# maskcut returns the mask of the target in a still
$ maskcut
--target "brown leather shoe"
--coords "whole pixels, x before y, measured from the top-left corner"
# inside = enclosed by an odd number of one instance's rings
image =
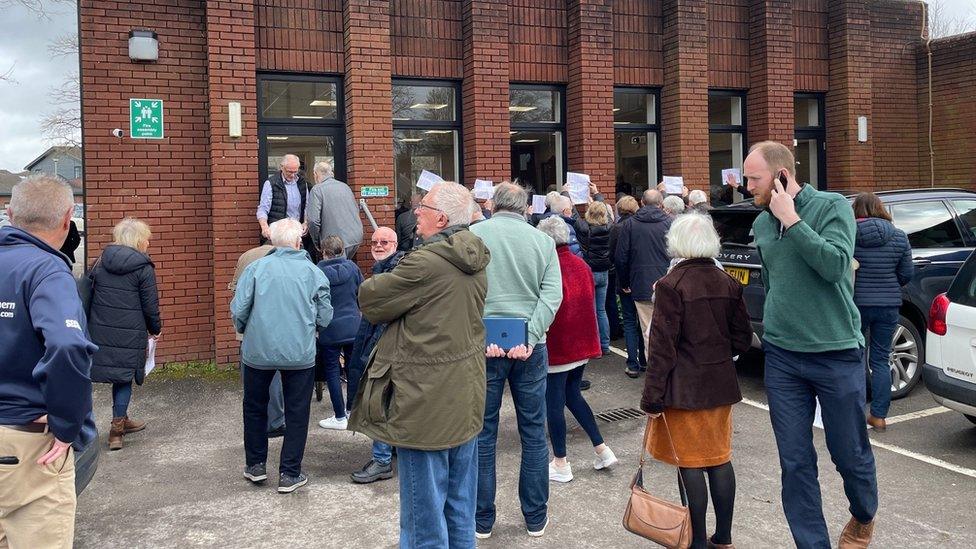
[[[841,535],[839,542],[838,549],[867,549],[873,536],[874,523],[873,521],[866,524],[861,523],[852,517],[845,527]]]
[[[880,432],[886,432],[886,422],[884,418],[877,418],[870,414],[869,413],[866,420],[868,425],[870,425],[875,431]]]
[[[146,425],[146,422],[132,419],[127,416],[124,417],[124,433],[127,434],[137,432],[145,429]]]
[[[707,549],[735,549],[734,544],[715,544],[710,537],[707,541]]]
[[[109,450],[118,450],[122,448],[123,444],[123,437],[125,433],[125,417],[112,418],[111,428],[108,441],[109,445]]]

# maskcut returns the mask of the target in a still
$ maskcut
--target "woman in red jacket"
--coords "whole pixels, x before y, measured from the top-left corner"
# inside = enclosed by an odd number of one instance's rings
[[[538,229],[552,238],[555,242],[561,272],[563,299],[547,334],[547,343],[549,363],[546,395],[547,405],[547,421],[554,459],[549,465],[549,477],[551,481],[568,482],[573,479],[571,467],[566,457],[566,423],[563,409],[567,407],[590,438],[596,455],[593,464],[595,470],[607,469],[618,461],[604,442],[595,421],[592,411],[582,395],[580,387],[584,368],[590,358],[597,358],[602,355],[596,321],[593,274],[588,265],[570,251],[568,226],[558,217],[552,217],[539,222]]]
[[[655,286],[655,308],[650,327],[650,340],[654,342],[648,354],[648,369],[640,407],[649,415],[648,451],[658,460],[677,466],[682,482],[678,485],[691,511],[694,549],[731,549],[731,530],[735,491],[735,479],[731,461],[732,405],[742,399],[732,358],[750,348],[752,333],[741,284],[715,265],[714,260],[719,251],[720,241],[710,219],[700,213],[690,213],[677,217],[667,236],[668,254],[679,262]],[[710,488],[716,516],[716,532],[708,539],[705,520]]]

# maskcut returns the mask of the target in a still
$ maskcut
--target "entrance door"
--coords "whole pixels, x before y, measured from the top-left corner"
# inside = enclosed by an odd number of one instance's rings
[[[260,128],[259,158],[260,184],[267,180],[268,176],[276,172],[279,168],[280,161],[285,154],[296,154],[301,162],[301,170],[310,184],[314,184],[313,168],[316,162],[323,161],[332,162],[336,178],[344,181],[346,174],[344,143],[342,128],[300,127],[281,125],[267,125]]]

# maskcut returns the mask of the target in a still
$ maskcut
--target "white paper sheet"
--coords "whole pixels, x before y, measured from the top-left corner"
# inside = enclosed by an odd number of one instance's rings
[[[571,191],[575,188],[579,188],[586,189],[588,193],[590,182],[590,177],[586,174],[570,172],[567,172],[566,184],[567,190]]]
[[[417,187],[425,191],[429,191],[433,186],[433,185],[444,181],[440,176],[432,172],[425,170],[423,170],[420,175],[417,182]]]
[[[665,187],[665,192],[668,194],[672,194],[681,195],[683,192],[683,177],[679,176],[665,176],[663,180]]]
[[[474,195],[476,199],[483,199],[488,200],[492,198],[494,193],[493,182],[489,180],[484,180],[476,179],[474,185]]]
[[[722,184],[726,186],[729,185],[729,176],[732,176],[737,184],[741,184],[742,179],[741,176],[741,170],[737,168],[733,168],[731,169],[723,169],[721,173],[722,173]]]
[[[155,360],[156,338],[152,337],[148,337],[146,356],[145,371],[145,376],[148,376],[154,369],[156,365]]]
[[[546,206],[545,202],[546,196],[544,195],[533,195],[532,200],[532,214],[544,214],[546,210]]]

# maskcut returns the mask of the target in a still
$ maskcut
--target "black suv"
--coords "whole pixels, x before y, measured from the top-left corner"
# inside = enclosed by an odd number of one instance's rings
[[[903,301],[899,323],[894,336],[893,349],[889,362],[892,370],[892,398],[905,397],[919,381],[924,360],[925,329],[928,311],[934,297],[947,289],[959,269],[976,246],[976,193],[958,189],[914,189],[877,192],[891,214],[895,226],[906,232],[913,250],[915,274],[911,282],[903,288]],[[763,332],[762,320],[765,291],[762,283],[759,256],[753,241],[752,223],[762,210],[749,201],[713,209],[711,214],[722,241],[722,250],[718,259],[729,273],[745,285],[745,298],[755,333],[754,343],[757,347]],[[857,193],[840,191],[852,201]]]

